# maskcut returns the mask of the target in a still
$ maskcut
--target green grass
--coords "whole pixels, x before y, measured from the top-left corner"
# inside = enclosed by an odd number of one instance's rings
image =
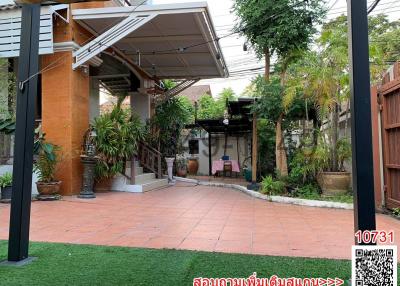
[[[257,277],[269,277],[274,274],[283,277],[338,277],[345,280],[351,278],[350,261],[340,260],[314,259],[260,256],[171,250],[160,250],[114,247],[107,247],[45,243],[31,243],[30,255],[39,258],[31,264],[18,268],[1,266],[0,271],[0,285],[22,285],[27,286],[44,285],[91,285],[192,285],[194,277],[249,277],[253,272],[257,272]],[[0,260],[6,259],[7,242],[0,241]]]
[[[305,199],[316,200],[325,201],[329,201],[343,203],[347,203],[352,204],[353,202],[353,195],[351,194],[346,194],[331,196],[322,196],[318,194],[314,194],[316,195],[308,196],[299,196],[299,198]]]

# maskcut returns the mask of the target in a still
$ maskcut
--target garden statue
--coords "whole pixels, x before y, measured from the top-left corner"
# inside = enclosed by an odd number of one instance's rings
[[[96,133],[91,126],[86,132],[84,136],[83,153],[80,157],[81,157],[81,161],[84,167],[82,187],[80,194],[77,196],[80,198],[88,199],[96,197],[93,190],[94,185],[95,169],[96,164],[99,158],[96,155],[96,149],[94,139],[96,137]]]

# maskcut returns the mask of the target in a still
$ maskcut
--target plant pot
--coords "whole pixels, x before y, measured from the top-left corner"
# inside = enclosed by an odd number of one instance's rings
[[[11,200],[12,196],[12,186],[8,186],[1,188],[1,200]]]
[[[246,169],[248,168],[244,169],[244,177],[247,182],[251,182],[252,180],[252,170],[250,169]]]
[[[322,190],[322,194],[326,196],[331,196],[344,194],[348,192],[350,187],[351,176],[349,172],[321,172],[317,177],[318,183]]]
[[[178,168],[176,172],[177,172],[177,176],[180,177],[186,177],[187,175],[187,169],[185,168]]]
[[[94,192],[97,193],[105,193],[111,191],[112,189],[114,178],[102,178],[104,179],[96,180],[95,179],[94,186]]]
[[[197,159],[195,158],[192,158],[188,159],[188,167],[187,165],[188,173],[191,175],[196,175],[198,171],[199,167],[199,163]]]
[[[57,194],[59,194],[60,191],[61,181],[57,181],[59,182],[52,182],[48,183],[40,182],[36,182],[38,193],[39,191],[39,195],[44,196],[49,196]]]

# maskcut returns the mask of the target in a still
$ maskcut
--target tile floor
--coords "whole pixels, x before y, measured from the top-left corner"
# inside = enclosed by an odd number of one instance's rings
[[[49,202],[32,202],[31,241],[38,241],[155,248],[169,248],[268,255],[335,258],[350,258],[350,248],[353,243],[353,212],[346,210],[323,209],[273,203],[253,198],[240,192],[222,188],[199,186],[179,182],[176,186],[142,194],[118,193],[99,194],[95,200],[82,200],[75,197],[64,197],[63,201]],[[395,231],[395,235],[400,235],[400,221],[384,215],[377,215],[378,229]],[[9,205],[0,204],[0,239],[7,239],[8,235]]]

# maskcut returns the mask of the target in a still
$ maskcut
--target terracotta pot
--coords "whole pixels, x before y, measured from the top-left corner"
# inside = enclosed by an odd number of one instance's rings
[[[349,172],[321,172],[317,177],[317,179],[318,183],[322,190],[322,194],[328,196],[338,195],[347,193],[348,192],[350,187],[351,177]]]
[[[57,181],[59,182],[52,182],[48,183],[40,182],[36,182],[37,188],[38,191],[40,195],[45,196],[59,194],[60,191],[61,181]]]
[[[197,159],[196,158],[192,158],[188,160],[188,164],[187,169],[189,174],[192,175],[196,175],[198,171],[199,167],[199,163]]]
[[[109,192],[112,188],[113,182],[113,178],[108,178],[106,179],[96,180],[94,184],[94,191],[97,193],[102,193]]]
[[[1,188],[1,200],[11,200],[12,196],[12,186],[8,186]]]
[[[177,176],[180,177],[186,177],[187,173],[187,169],[185,168],[178,168],[177,171]]]

